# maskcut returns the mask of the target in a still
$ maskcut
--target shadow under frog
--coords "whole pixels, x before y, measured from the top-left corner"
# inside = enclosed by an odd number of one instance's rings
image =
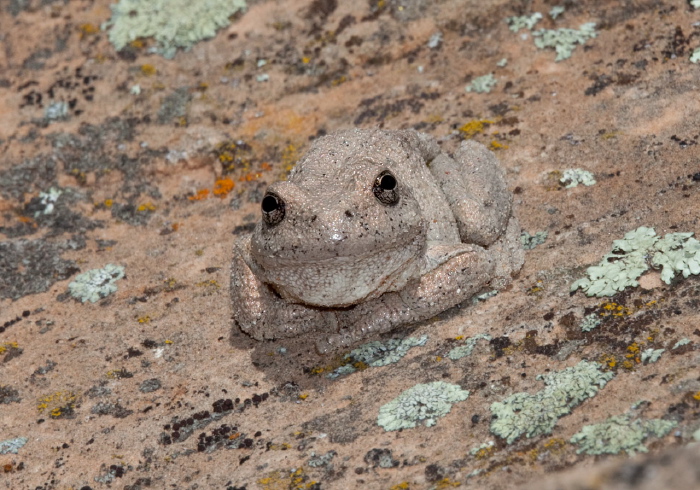
[[[323,353],[354,344],[366,338],[429,319],[484,290],[505,287],[523,263],[519,223],[512,213],[512,196],[507,188],[504,172],[495,156],[481,144],[465,140],[453,156],[446,155],[430,135],[408,130],[353,129],[334,133],[316,140],[285,181],[270,185],[262,201],[262,216],[253,233],[240,237],[235,244],[231,272],[231,297],[234,321],[241,330],[256,340],[276,339],[315,340],[317,349]]]

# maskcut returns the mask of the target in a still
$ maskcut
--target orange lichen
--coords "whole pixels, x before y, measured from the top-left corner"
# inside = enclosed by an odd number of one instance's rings
[[[632,310],[626,306],[622,305],[612,302],[607,302],[600,305],[603,311],[600,312],[600,315],[605,317],[606,316],[621,317],[628,316],[632,314]]]
[[[201,200],[206,199],[208,198],[210,193],[209,189],[200,189],[202,190],[198,190],[196,194],[187,198],[191,201],[197,201]]]
[[[223,199],[234,189],[235,184],[232,179],[227,178],[216,180],[215,185],[213,191],[212,191],[214,195],[219,197]]]
[[[697,401],[700,401],[700,391],[697,392],[691,397]]]

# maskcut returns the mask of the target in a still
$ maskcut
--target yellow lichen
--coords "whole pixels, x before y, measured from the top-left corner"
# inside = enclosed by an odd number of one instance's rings
[[[62,416],[71,414],[76,406],[77,400],[77,395],[70,391],[59,391],[52,394],[43,396],[38,399],[37,406],[38,413],[48,413],[49,417],[56,419]]]
[[[19,347],[18,343],[16,342],[9,342],[1,344],[0,345],[0,354],[4,354],[6,352],[10,350],[18,349]]]
[[[406,490],[410,488],[410,486],[408,482],[405,481],[390,487],[390,490]]]
[[[466,123],[458,129],[459,131],[465,139],[470,139],[478,134],[483,133],[488,126],[496,122],[493,120],[482,119],[484,120],[473,120]]]
[[[137,209],[138,212],[144,212],[149,211],[147,212],[152,212],[156,210],[156,206],[150,202],[146,202],[138,206]]]
[[[157,74],[157,70],[154,65],[148,64],[141,64],[140,69],[141,73],[145,76],[152,76],[156,74]]]
[[[504,149],[508,149],[508,145],[500,143],[499,141],[495,140],[493,140],[490,144],[490,149],[494,151]]]
[[[149,323],[151,319],[149,315],[145,315],[143,316],[138,318],[138,322],[143,324],[144,323]]]

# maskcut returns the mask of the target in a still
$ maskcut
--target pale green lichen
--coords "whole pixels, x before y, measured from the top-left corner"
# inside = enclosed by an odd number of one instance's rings
[[[700,0],[690,0],[690,2],[689,2],[692,7],[696,9],[700,9]]]
[[[580,325],[581,330],[585,332],[589,332],[595,328],[601,323],[601,320],[595,313],[585,316]]]
[[[593,173],[579,168],[576,169],[568,169],[564,170],[561,179],[560,177],[560,182],[564,184],[566,188],[571,188],[576,187],[580,184],[587,186],[591,186],[597,183]]]
[[[505,19],[506,23],[509,25],[509,29],[514,32],[517,32],[521,29],[525,28],[529,30],[532,30],[536,23],[543,18],[542,13],[536,12],[530,15],[518,16],[509,17]]]
[[[425,345],[428,339],[427,334],[420,337],[410,337],[402,339],[391,339],[384,341],[375,341],[367,343],[353,350],[344,356],[346,364],[336,369],[327,375],[327,377],[333,379],[343,375],[347,375],[359,370],[356,366],[359,363],[372,367],[379,367],[398,362],[402,358],[406,355],[411,348]]]
[[[503,67],[507,66],[508,62],[508,60],[507,58],[503,58],[497,62],[496,65],[499,67]]]
[[[121,0],[111,5],[112,17],[101,27],[105,29],[110,28],[109,39],[117,51],[121,50],[128,44],[139,38],[154,38],[158,45],[155,51],[168,58],[173,58],[178,48],[188,49],[201,40],[214,37],[218,29],[229,25],[231,16],[246,8],[246,0]]]
[[[448,353],[447,357],[454,361],[459,359],[470,355],[475,347],[477,342],[480,340],[490,341],[493,338],[487,334],[479,334],[477,335],[466,339],[463,345],[454,348]]]
[[[584,401],[596,395],[615,375],[611,372],[602,372],[600,364],[583,360],[573,367],[559,371],[537,376],[546,385],[545,389],[534,394],[523,392],[513,394],[501,402],[496,402],[491,405],[491,411],[494,416],[491,423],[491,432],[504,439],[510,444],[523,435],[529,438],[551,433],[558,420]]]
[[[493,87],[497,84],[497,80],[495,79],[493,74],[488,74],[476,78],[471,81],[466,87],[466,92],[489,93]]]
[[[0,455],[11,454],[17,454],[19,450],[27,443],[28,439],[25,437],[17,437],[17,438],[0,441]]]
[[[579,446],[577,453],[583,453],[592,455],[609,454],[617,454],[623,451],[632,456],[638,452],[648,452],[643,443],[648,437],[663,437],[673,428],[677,425],[675,421],[668,421],[660,419],[652,419],[648,420],[634,419],[631,415],[625,414],[611,417],[601,423],[585,426],[571,438],[570,442]]]
[[[533,249],[539,245],[543,244],[546,240],[548,236],[548,231],[539,231],[532,235],[527,232],[522,232],[520,237],[522,246],[525,250],[529,250]]]
[[[672,350],[676,349],[682,346],[689,344],[691,341],[687,338],[681,338],[672,348]]]
[[[689,59],[691,63],[695,63],[696,64],[700,62],[700,47],[695,49],[694,49]]]
[[[464,390],[457,385],[439,381],[424,384],[418,384],[404,391],[396,398],[380,408],[377,421],[378,425],[389,431],[412,428],[421,423],[428,427],[435,425],[438,419],[448,414],[453,404],[467,399],[470,391]]]
[[[482,444],[471,449],[470,449],[469,453],[471,456],[475,456],[480,453],[482,453],[489,450],[495,446],[495,442],[493,441],[489,441],[487,442]]]
[[[570,57],[578,44],[584,44],[588,40],[596,37],[597,33],[595,30],[595,23],[590,22],[581,25],[578,30],[567,28],[562,28],[553,30],[541,29],[532,33],[535,44],[539,49],[553,48],[557,54],[555,61],[561,61]]]
[[[663,352],[665,352],[665,349],[657,349],[649,348],[642,351],[641,356],[641,362],[644,364],[649,364],[657,362]]]
[[[555,6],[550,9],[549,14],[552,19],[555,19],[565,12],[565,7],[563,6]]]
[[[79,275],[68,285],[71,296],[79,300],[84,304],[86,301],[95,302],[117,291],[116,281],[123,278],[125,274],[125,267],[108,263],[103,269],[93,269]]]
[[[628,232],[623,239],[614,240],[612,251],[604,256],[600,263],[587,269],[588,277],[577,280],[571,285],[571,291],[581,288],[588,296],[611,296],[627,287],[635,287],[639,285],[637,279],[651,267],[662,268],[661,279],[669,285],[678,272],[686,278],[690,275],[700,274],[700,242],[692,237],[694,233],[676,233],[668,234],[662,239],[657,236],[653,228],[639,227],[638,229]]]

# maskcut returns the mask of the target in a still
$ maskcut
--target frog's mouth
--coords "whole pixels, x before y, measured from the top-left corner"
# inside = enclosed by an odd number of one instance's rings
[[[274,267],[268,268],[261,264],[266,279],[281,296],[288,300],[318,307],[346,307],[377,297],[386,292],[398,290],[404,287],[408,281],[418,276],[420,272],[422,241],[417,239],[402,249],[385,250],[371,254],[348,257],[335,257],[310,261],[276,262]]]

